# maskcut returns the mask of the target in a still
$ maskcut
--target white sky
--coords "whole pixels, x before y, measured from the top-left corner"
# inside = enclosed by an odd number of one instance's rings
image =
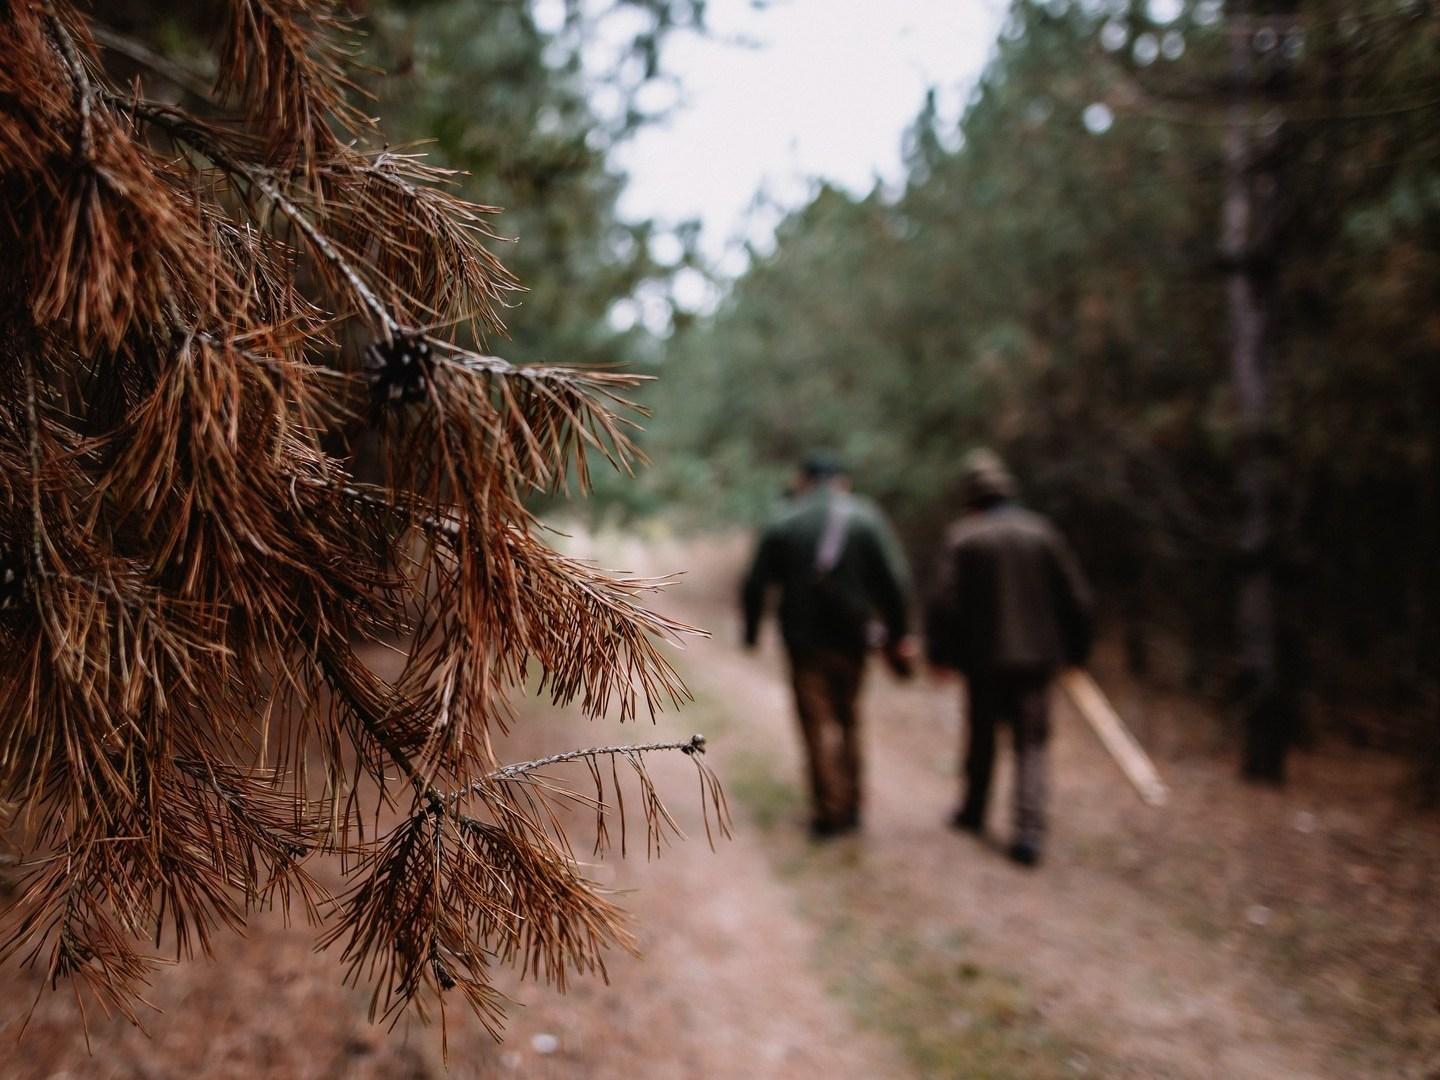
[[[1005,6],[1003,0],[777,0],[759,12],[746,0],[709,0],[712,36],[678,35],[669,40],[662,60],[665,71],[679,78],[681,99],[669,120],[639,133],[617,156],[631,180],[620,205],[623,216],[672,223],[693,217],[702,220],[702,250],[728,272],[738,271],[736,239],[745,235],[763,246],[775,224],[775,213],[747,213],[760,189],[786,208],[803,203],[812,177],[824,177],[858,194],[870,190],[877,177],[892,182],[900,178],[902,133],[920,109],[927,86],[937,86],[943,115],[956,118],[997,36]]]

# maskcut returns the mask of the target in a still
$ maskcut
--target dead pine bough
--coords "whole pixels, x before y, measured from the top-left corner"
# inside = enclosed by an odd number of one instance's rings
[[[673,824],[645,770],[650,753],[683,752],[698,768],[707,831],[726,832],[725,800],[702,759],[703,740],[604,747],[513,765],[497,761],[491,735],[507,725],[506,696],[536,670],[553,701],[628,719],[680,702],[685,690],[659,648],[688,630],[643,606],[651,583],[605,574],[543,544],[525,501],[585,479],[590,454],[629,469],[633,377],[614,372],[515,367],[468,345],[496,332],[513,280],[490,252],[492,209],[462,201],[446,188],[447,173],[384,147],[347,76],[346,29],[328,0],[230,0],[214,90],[96,21],[104,9],[54,0],[0,2],[0,390],[0,795],[5,840],[23,850],[21,894],[0,934],[0,950],[133,1022],[159,946],[188,957],[272,902],[302,909],[373,994],[372,1017],[389,1019],[462,997],[494,1032],[503,1019],[490,965],[507,962],[562,985],[568,971],[603,971],[605,949],[628,941],[619,911],[581,871],[560,825],[560,809],[579,800],[597,814],[597,850],[625,840],[625,783],[651,851]],[[383,464],[362,481],[334,449],[336,433],[374,441]],[[383,678],[364,661],[370,646],[409,642],[398,676]],[[348,886],[330,897],[306,871],[313,858],[339,859]],[[566,764],[587,769],[594,794],[578,794],[553,778]],[[124,85],[110,73],[119,59],[142,72]]]

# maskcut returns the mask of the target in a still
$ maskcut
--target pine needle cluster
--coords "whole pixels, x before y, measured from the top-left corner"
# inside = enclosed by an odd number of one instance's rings
[[[160,948],[189,956],[269,902],[302,907],[373,993],[376,1017],[458,992],[494,1030],[502,1017],[490,965],[507,962],[562,984],[567,970],[602,970],[605,948],[628,941],[619,911],[580,871],[561,828],[561,805],[582,797],[546,777],[569,760],[588,764],[603,847],[625,764],[637,775],[649,843],[673,826],[644,770],[648,750],[683,750],[699,768],[707,822],[725,828],[723,796],[699,758],[704,742],[599,748],[540,762],[500,763],[490,737],[507,725],[506,697],[536,671],[554,702],[626,718],[679,700],[684,690],[658,646],[686,629],[642,606],[649,583],[606,574],[551,549],[527,507],[534,495],[584,483],[591,455],[630,467],[633,379],[621,373],[513,366],[469,345],[494,335],[515,282],[493,254],[492,209],[456,198],[447,172],[385,147],[350,78],[350,30],[327,0],[229,0],[212,89],[65,0],[0,0],[0,582],[0,801],[5,838],[24,849],[28,873],[0,946],[131,1020]],[[334,443],[337,430],[378,447],[380,464],[363,481]],[[331,896],[306,871],[322,855],[339,859],[348,885]],[[399,672],[383,678],[371,659],[381,646],[404,655]],[[149,67],[127,85],[115,77],[117,55]]]

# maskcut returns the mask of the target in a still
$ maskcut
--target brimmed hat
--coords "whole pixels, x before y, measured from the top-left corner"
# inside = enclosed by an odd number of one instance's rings
[[[987,448],[978,448],[967,453],[963,461],[961,477],[961,493],[963,501],[969,506],[989,500],[1014,498],[1016,492],[1016,482],[998,454]]]

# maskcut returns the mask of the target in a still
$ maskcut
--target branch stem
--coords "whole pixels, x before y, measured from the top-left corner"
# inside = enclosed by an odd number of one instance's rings
[[[194,97],[213,107],[215,103],[211,97],[211,88],[202,75],[156,52],[140,42],[99,23],[91,23],[91,35],[101,46],[125,57],[133,62],[149,69]]]
[[[56,46],[66,66],[73,88],[76,108],[79,118],[78,144],[77,149],[80,160],[88,164],[93,160],[92,118],[97,92],[89,77],[73,37],[56,10],[52,0],[44,2],[45,17]]]
[[[41,578],[46,563],[44,557],[44,521],[41,505],[42,492],[40,435],[38,403],[31,357],[28,351],[22,349],[22,365],[25,383],[25,397],[28,427],[27,440],[30,468],[32,524],[33,572],[37,581]]]
[[[236,160],[193,121],[178,111],[148,102],[121,102],[136,117],[163,129],[175,139],[190,146],[230,176],[244,180],[266,197],[304,236],[316,253],[343,278],[354,296],[376,321],[386,341],[406,332],[406,328],[395,318],[358,271],[329,238],[262,168]]]
[[[706,741],[704,735],[696,734],[682,741],[616,745],[581,749],[559,753],[548,757],[506,765],[492,772],[480,783],[515,780],[535,771],[558,764],[602,756],[626,756],[636,754],[677,750],[688,755],[704,754]],[[471,785],[466,791],[473,790],[476,785]]]

